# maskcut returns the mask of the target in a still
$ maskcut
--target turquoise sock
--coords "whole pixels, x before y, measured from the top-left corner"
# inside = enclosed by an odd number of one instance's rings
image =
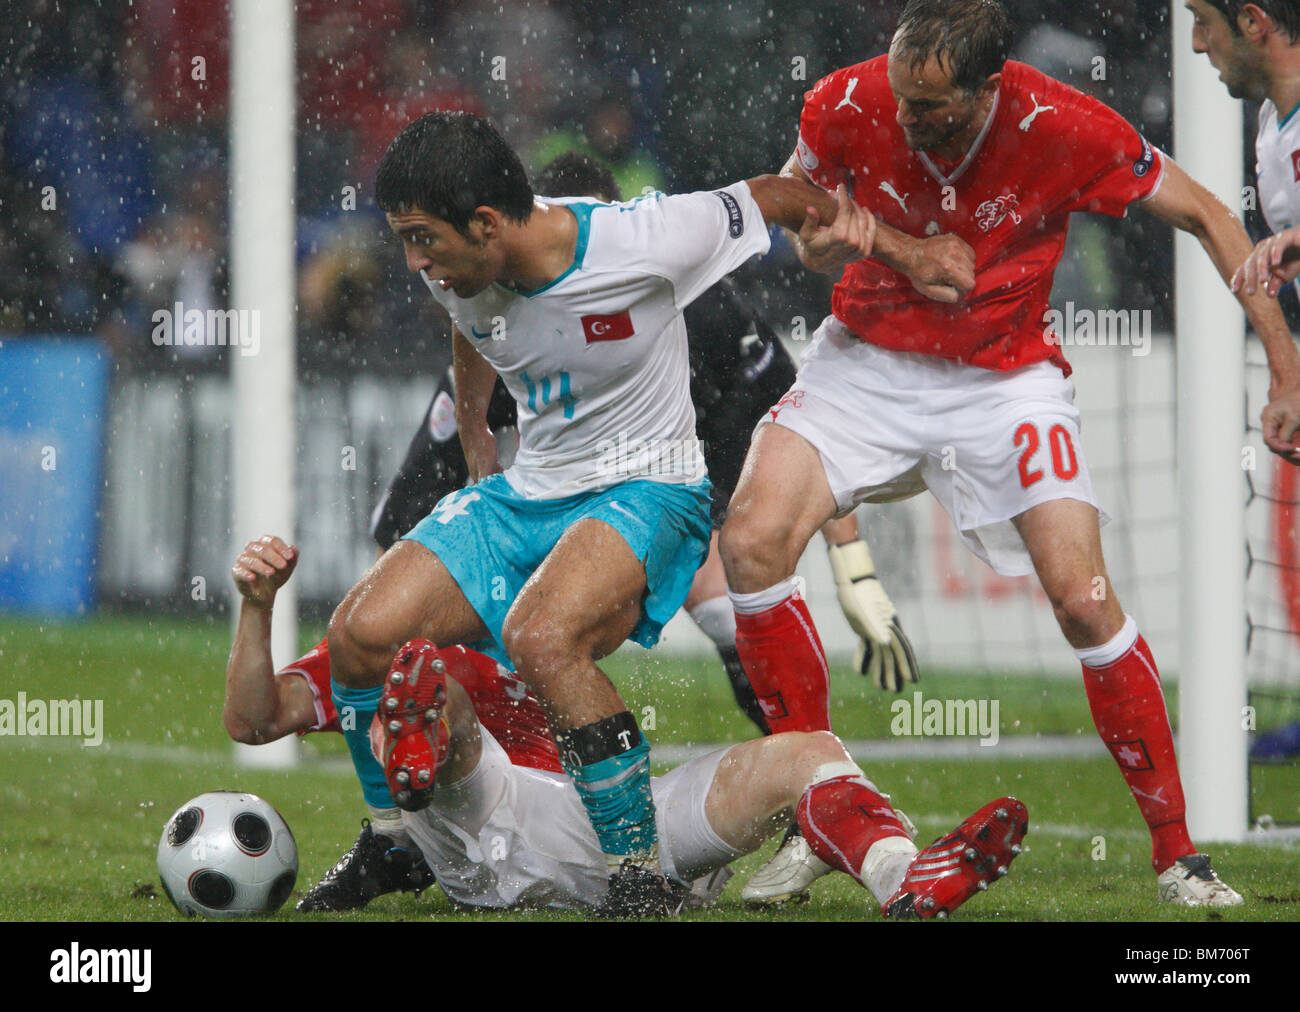
[[[596,834],[601,849],[615,866],[623,858],[654,858],[657,854],[657,827],[650,783],[649,746],[642,734],[639,745],[618,755],[569,770]]]
[[[368,732],[382,692],[382,686],[364,689],[344,687],[331,678],[331,693],[339,718],[339,722],[350,752],[355,771],[362,787],[363,797],[368,804],[378,808],[395,808],[396,806],[388,789],[382,768],[371,752]]]

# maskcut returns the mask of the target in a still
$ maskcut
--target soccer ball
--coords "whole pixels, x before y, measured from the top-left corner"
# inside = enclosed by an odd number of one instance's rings
[[[274,912],[286,901],[296,882],[298,863],[297,844],[286,822],[270,804],[254,795],[233,791],[219,791],[202,794],[181,806],[167,822],[158,845],[157,864],[164,890],[180,912],[188,916],[227,918]]]

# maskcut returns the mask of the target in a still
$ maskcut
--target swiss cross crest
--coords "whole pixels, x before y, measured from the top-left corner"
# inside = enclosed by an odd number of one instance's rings
[[[765,717],[769,719],[779,719],[790,715],[781,692],[778,691],[772,695],[759,697],[759,703]]]
[[[1122,769],[1136,771],[1149,770],[1154,768],[1143,739],[1133,741],[1119,742],[1110,742],[1106,744]]]
[[[1003,195],[994,199],[983,202],[976,210],[976,216],[980,229],[985,232],[989,232],[1009,216],[1014,224],[1019,225],[1023,220],[1016,210],[1019,203],[1017,195]]]

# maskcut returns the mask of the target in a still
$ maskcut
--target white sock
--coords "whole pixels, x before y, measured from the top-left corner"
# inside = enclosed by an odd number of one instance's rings
[[[908,868],[918,852],[914,843],[907,837],[889,836],[877,840],[868,850],[860,870],[860,879],[880,904],[885,904],[894,894],[901,884]],[[838,777],[852,777],[860,781],[892,805],[889,796],[880,790],[853,761],[846,759],[819,765],[809,786]]]
[[[1092,668],[1106,667],[1116,662],[1134,646],[1138,637],[1138,629],[1134,619],[1126,614],[1124,624],[1116,635],[1102,645],[1074,650],[1076,657],[1085,665]]]
[[[374,832],[388,837],[394,841],[394,845],[405,848],[414,848],[414,844],[402,820],[402,811],[397,808],[382,808],[367,804],[371,814],[372,828]]]
[[[735,648],[736,628],[735,611],[726,594],[703,601],[690,610],[690,615],[697,626],[718,648]]]
[[[767,610],[794,596],[803,596],[804,582],[800,576],[792,576],[761,591],[745,594],[727,591],[735,611],[740,614],[756,614]]]
[[[918,847],[907,837],[889,836],[876,841],[869,849],[864,859],[860,873],[861,879],[881,906],[888,902],[902,883],[908,868],[918,853]]]

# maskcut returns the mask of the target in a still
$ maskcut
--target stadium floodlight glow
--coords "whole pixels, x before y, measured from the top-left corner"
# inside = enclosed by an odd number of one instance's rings
[[[1246,577],[1241,554],[1246,540],[1244,475],[1242,469],[1241,403],[1245,380],[1245,327],[1243,313],[1194,236],[1176,232],[1177,446],[1180,564],[1179,754],[1190,834],[1196,841],[1242,841],[1248,832],[1248,741],[1243,719],[1247,702],[1245,604]],[[1172,2],[1175,159],[1188,173],[1240,213],[1243,125],[1241,103],[1229,96],[1208,60],[1192,51],[1193,16],[1180,0]]]
[[[234,0],[231,9],[231,38],[230,169],[232,307],[259,311],[262,325],[258,354],[232,356],[233,414],[233,521],[231,557],[249,540],[268,533],[294,542],[295,373],[294,176],[295,97],[294,10],[292,0]],[[272,656],[279,665],[297,658],[297,594],[292,580],[276,594],[272,634]],[[249,765],[290,766],[297,758],[296,738],[289,736],[264,746],[236,745],[238,760]]]

